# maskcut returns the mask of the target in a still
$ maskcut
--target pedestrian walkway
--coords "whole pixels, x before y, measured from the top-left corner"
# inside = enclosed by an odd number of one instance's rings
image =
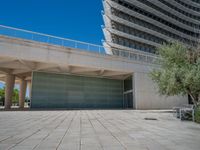
[[[173,117],[171,113],[167,113],[154,111],[117,110],[116,110],[76,110],[72,111],[0,111],[0,150],[56,150],[132,150],[200,150],[200,125],[192,122],[182,122]],[[153,118],[158,120],[146,120],[143,118]]]

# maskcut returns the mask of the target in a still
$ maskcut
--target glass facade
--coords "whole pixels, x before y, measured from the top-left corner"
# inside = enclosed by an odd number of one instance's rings
[[[123,80],[118,80],[102,78],[89,77],[70,75],[54,74],[48,73],[34,72],[32,82],[32,91],[31,108],[89,108],[123,108]]]

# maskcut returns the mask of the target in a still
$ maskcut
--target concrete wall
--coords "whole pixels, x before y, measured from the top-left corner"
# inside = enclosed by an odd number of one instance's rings
[[[135,96],[135,108],[138,109],[167,109],[172,108],[175,106],[179,106],[183,104],[187,104],[188,103],[187,96],[186,97],[180,96],[175,96],[167,97],[159,95],[157,86],[153,82],[148,75],[148,73],[141,73],[138,72],[134,73],[134,78]]]

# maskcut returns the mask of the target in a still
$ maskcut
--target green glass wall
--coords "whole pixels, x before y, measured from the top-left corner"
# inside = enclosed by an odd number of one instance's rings
[[[67,75],[55,74],[48,73],[34,72],[32,82],[32,91],[31,108],[123,108],[123,81],[119,80],[107,79],[103,78],[87,77],[71,75]]]

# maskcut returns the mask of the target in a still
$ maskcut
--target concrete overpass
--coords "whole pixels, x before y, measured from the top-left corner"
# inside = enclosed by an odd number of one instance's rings
[[[148,76],[148,72],[155,67],[159,67],[153,61],[158,58],[156,56],[143,53],[134,52],[130,53],[126,56],[123,55],[123,49],[121,52],[121,56],[106,55],[102,48],[104,47],[96,45],[57,37],[9,27],[4,26],[0,26],[0,80],[6,82],[5,108],[9,109],[11,105],[12,92],[15,82],[20,83],[20,89],[19,104],[20,108],[24,107],[25,92],[28,82],[30,86],[32,79],[32,72],[44,72],[71,75],[79,75],[93,77],[107,78],[111,79],[124,80],[130,76],[132,79],[133,108],[138,109],[153,109],[170,108],[176,105],[180,105],[182,103],[186,103],[186,98],[180,97],[170,97],[168,98],[160,97],[157,92],[154,85]]]

